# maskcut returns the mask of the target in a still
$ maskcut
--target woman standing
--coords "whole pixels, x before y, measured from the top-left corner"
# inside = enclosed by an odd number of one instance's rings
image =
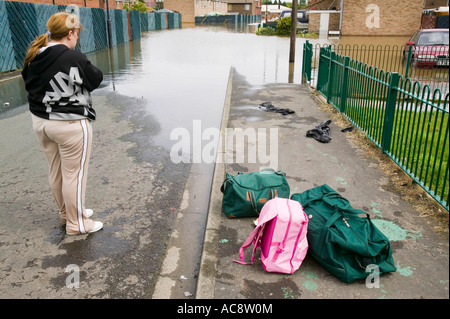
[[[47,23],[48,32],[37,37],[31,44],[25,58],[22,74],[28,94],[29,109],[32,114],[33,127],[41,147],[49,164],[49,180],[53,195],[59,208],[60,222],[66,226],[66,234],[75,235],[94,232],[99,230],[103,227],[103,223],[89,219],[94,211],[85,208],[85,193],[87,177],[87,173],[92,141],[92,130],[91,121],[96,120],[96,114],[93,108],[90,93],[99,86],[103,79],[103,73],[89,62],[85,55],[75,50],[81,27],[78,16],[66,12],[61,12],[51,16]]]

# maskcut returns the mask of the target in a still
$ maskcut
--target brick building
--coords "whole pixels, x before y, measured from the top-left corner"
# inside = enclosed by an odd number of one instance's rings
[[[424,0],[345,0],[343,3],[341,33],[343,35],[390,35],[405,36],[410,35],[420,27]]]
[[[424,5],[424,9],[433,9],[441,7],[449,6],[449,0],[424,0],[425,4]]]
[[[341,1],[331,0],[309,0],[308,5],[305,9],[308,10],[330,10],[333,8],[339,10],[340,8]]]
[[[420,28],[421,24],[422,12],[425,6],[432,6],[441,4],[448,0],[358,0],[320,0],[314,2],[310,0],[308,8],[310,21],[309,26],[310,32],[318,32],[320,28],[321,20],[326,20],[329,25],[328,30],[333,31],[340,31],[341,35],[358,36],[383,36],[387,35],[404,36],[411,35],[415,30]]]
[[[182,14],[182,23],[195,23],[195,16],[204,16],[211,12],[218,12],[224,14],[261,15],[261,6],[262,0],[164,0],[164,8],[170,10],[178,12]]]
[[[175,11],[181,13],[182,17],[182,23],[195,23],[195,16],[203,16],[211,12],[219,12],[227,15],[228,7],[227,9],[228,0],[164,0],[164,8],[170,10]]]
[[[234,13],[248,15],[259,15],[261,14],[262,0],[229,0],[228,3],[228,12],[230,13]]]

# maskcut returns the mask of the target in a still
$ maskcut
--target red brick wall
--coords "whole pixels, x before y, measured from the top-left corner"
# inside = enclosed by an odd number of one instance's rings
[[[345,0],[342,16],[342,24],[341,35],[357,35],[361,36],[374,35],[385,35],[408,36],[412,34],[416,29],[420,29],[423,5],[423,0],[354,0]],[[375,5],[377,10],[369,8]]]

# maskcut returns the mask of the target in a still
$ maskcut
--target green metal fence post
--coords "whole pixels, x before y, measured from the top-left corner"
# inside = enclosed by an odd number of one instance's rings
[[[306,42],[303,47],[303,52],[302,73],[302,80],[303,82],[306,77],[306,81],[310,81],[311,79],[311,74],[312,54],[313,56],[312,47],[312,43],[311,45],[307,39]]]
[[[307,41],[306,42],[306,50],[307,54],[305,63],[306,70],[305,68],[307,80],[310,81],[311,79],[312,61],[313,52],[312,48],[312,44]]]
[[[408,78],[410,65],[411,65],[412,49],[412,45],[410,45],[408,49],[408,53],[406,57],[405,56],[406,61],[405,74],[405,79]]]
[[[393,130],[394,125],[395,109],[396,104],[398,87],[399,79],[399,73],[391,73],[390,78],[386,101],[385,113],[384,116],[384,123],[383,127],[381,144],[383,153],[389,152]]]
[[[334,68],[333,64],[336,59],[336,54],[333,50],[330,55],[329,69],[328,80],[327,99],[327,103],[330,103],[331,98],[332,94],[333,85],[332,85],[334,81]]]
[[[307,52],[306,46],[308,42],[308,39],[305,44],[303,46],[303,52],[302,69],[302,81],[303,83],[305,76],[306,78],[306,72],[305,68],[306,62],[306,53],[307,55],[306,50]]]
[[[350,57],[346,56],[344,59],[342,82],[340,100],[340,112],[344,114],[345,114],[346,110],[346,104],[348,89],[348,68],[350,60]]]
[[[329,52],[326,48],[322,47],[319,51],[319,57],[318,70],[317,79],[316,90],[325,96],[325,92],[322,90],[325,85],[325,83],[327,83],[328,70],[329,64],[326,60],[325,54]]]

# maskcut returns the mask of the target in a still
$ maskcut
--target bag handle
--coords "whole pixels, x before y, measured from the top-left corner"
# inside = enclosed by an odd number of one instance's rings
[[[325,203],[337,211],[341,212],[341,213],[343,217],[345,213],[346,214],[353,216],[357,215],[359,216],[357,217],[362,218],[362,217],[358,215],[366,215],[364,217],[368,219],[370,219],[370,215],[367,213],[361,210],[352,207],[349,201],[345,198],[339,195],[338,199],[343,200],[346,202],[346,206],[340,206],[334,203],[330,202],[330,201],[329,197],[324,197],[323,200]]]
[[[263,174],[272,174],[277,172],[272,168],[268,167],[267,167],[260,169],[260,173]]]
[[[249,191],[247,192],[249,195],[250,199],[252,208],[253,208],[257,216],[258,215],[259,215],[257,207],[256,198],[253,191]]]
[[[327,228],[328,228],[332,225],[339,219],[342,217],[343,219],[344,214],[342,212],[338,211],[339,212],[334,213],[329,219],[326,223],[324,227]]]
[[[271,199],[278,197],[278,190],[275,188],[269,190],[270,198]]]
[[[275,171],[273,168],[267,167],[260,170],[261,175],[262,174],[275,174],[283,176],[287,176],[286,175],[283,171],[279,170],[280,171]],[[233,178],[234,176],[228,173],[226,173],[226,178],[222,184],[220,189],[222,193],[223,193],[226,187],[226,183],[229,182],[233,182]],[[235,175],[246,174],[243,172],[239,172]]]
[[[334,191],[323,194],[312,193],[317,196],[314,196],[307,201],[301,203],[304,208],[308,206],[313,202],[321,200],[330,206],[334,208],[338,207],[337,206],[336,204],[331,202],[332,199],[339,199],[345,201],[347,204],[345,208],[343,209],[350,208],[351,206],[349,200],[343,197],[338,193]],[[337,208],[342,209],[342,206]]]
[[[230,181],[233,181],[232,177],[234,176],[230,175],[232,174],[226,173],[226,177],[223,183],[222,184],[220,189],[223,194],[226,186],[226,183]]]
[[[349,201],[349,200],[343,197],[337,193],[329,193],[325,195],[324,195],[322,199],[326,204],[335,209],[338,209],[344,211],[349,211],[353,210]],[[345,206],[341,206],[331,201],[334,199],[341,200],[344,202],[345,202]]]
[[[329,219],[326,223],[325,226],[327,228],[334,224],[337,220],[341,218],[345,218],[345,213],[350,214],[354,216],[356,212],[357,213],[361,212],[361,213],[357,215],[363,214],[367,217],[366,218],[370,220],[370,216],[369,214],[359,210],[349,207],[344,208],[333,206],[337,210],[336,211]],[[359,216],[358,216],[358,218],[363,218]]]

